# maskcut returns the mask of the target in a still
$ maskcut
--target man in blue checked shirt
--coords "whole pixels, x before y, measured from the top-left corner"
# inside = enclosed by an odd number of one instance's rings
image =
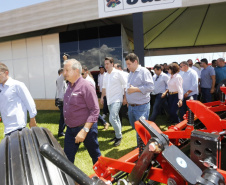
[[[146,120],[148,120],[150,111],[150,92],[154,90],[154,84],[152,76],[148,69],[139,65],[139,59],[137,55],[133,53],[131,53],[126,56],[125,60],[127,65],[127,67],[130,71],[128,78],[127,86],[126,91],[126,96],[124,96],[123,104],[124,102],[124,104],[128,103],[128,115],[130,123],[133,129],[135,129],[135,127],[134,123],[142,116],[144,116]],[[137,138],[138,140],[138,135]]]
[[[24,83],[20,82],[9,77],[9,71],[8,67],[4,64],[0,62],[0,112],[5,129],[4,130],[5,136],[9,135],[15,131],[20,130],[21,130],[26,127],[27,121],[27,111],[29,112],[30,118],[29,128],[36,126],[36,122],[35,117],[37,113],[36,107],[33,99],[30,94],[30,93]]]

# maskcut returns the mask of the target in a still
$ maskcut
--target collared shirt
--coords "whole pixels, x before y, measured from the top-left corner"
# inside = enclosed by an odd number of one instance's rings
[[[194,70],[197,72],[198,78],[201,78],[201,68],[200,70],[196,67],[193,65],[192,68]]]
[[[207,68],[202,70],[201,73],[201,77],[200,84],[201,88],[211,88],[212,86],[212,76],[215,76],[215,71],[213,67],[209,66]]]
[[[168,83],[170,77],[165,73],[164,72],[160,72],[162,73],[158,76],[157,74],[154,74],[153,78],[154,84],[154,90],[153,94],[155,94],[164,93],[168,87],[167,83]]]
[[[94,79],[93,81],[93,77],[92,79],[88,74],[87,77],[85,79],[89,81],[94,87],[95,89],[96,87],[96,85]]]
[[[226,79],[226,65],[222,67],[215,67],[216,79],[216,84],[219,84],[222,80]]]
[[[123,100],[123,98],[124,88],[126,84],[126,80],[123,75],[122,72],[114,68],[113,69],[109,74],[108,71],[104,77],[103,84],[103,88],[106,89],[106,93],[107,103],[109,105],[116,102],[122,102]]]
[[[36,116],[37,112],[36,108],[35,103],[30,93],[24,83],[18,81],[11,78],[9,78],[4,85],[0,84],[0,111],[5,128],[4,131],[5,134],[9,133],[13,131],[21,128],[26,127],[27,121],[27,110],[29,113],[30,119]]]
[[[178,99],[184,100],[183,99],[183,88],[182,83],[183,85],[183,80],[180,74],[179,73],[175,73],[177,74],[171,75],[169,82],[168,80],[168,86],[169,92],[178,92]]]
[[[126,89],[128,80],[129,73],[124,71],[121,71],[125,80],[126,80],[126,83],[123,87],[123,89]],[[123,94],[124,96],[124,92],[123,90]]]
[[[129,75],[128,79],[127,88],[131,87],[129,86],[131,85],[140,89],[141,92],[137,92],[130,94],[129,95],[126,91],[126,98],[128,103],[131,104],[144,104],[149,102],[150,100],[150,92],[154,90],[154,84],[152,76],[148,69],[139,65],[135,71],[134,72],[130,72]]]
[[[64,81],[64,77],[62,73],[57,79],[56,82],[56,98],[58,98],[63,101],[63,99],[65,92],[67,88],[67,85],[65,79]]]
[[[87,122],[93,123],[97,122],[99,114],[99,106],[98,101],[95,90],[92,84],[88,81],[82,77],[81,77],[72,85],[72,87],[70,81],[68,87],[64,96],[64,104],[63,109],[65,124],[71,128],[79,126],[84,124]]]
[[[184,72],[181,76],[183,80],[183,93],[184,95],[187,91],[191,90],[192,92],[188,95],[191,96],[195,94],[198,94],[198,76],[197,72],[189,67],[187,71],[185,72],[184,70]]]
[[[100,91],[101,92],[102,92],[103,80],[106,73],[101,74],[101,72],[98,76],[98,84]]]

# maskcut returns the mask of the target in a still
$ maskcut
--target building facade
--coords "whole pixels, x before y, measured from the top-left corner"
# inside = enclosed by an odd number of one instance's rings
[[[62,65],[62,56],[65,52],[85,65],[91,70],[102,64],[106,56],[112,56],[117,63],[121,63],[125,67],[124,58],[126,54],[134,49],[133,36],[134,23],[131,13],[122,14],[111,17],[101,17],[99,13],[100,11],[100,3],[105,1],[97,0],[76,0],[50,0],[44,2],[0,13],[0,22],[1,26],[0,35],[0,61],[6,64],[10,70],[10,76],[25,83],[35,100],[38,109],[55,109],[54,103],[55,95],[55,85],[58,70]],[[163,43],[172,38],[172,36],[159,38],[164,35],[160,28],[166,30],[175,25],[175,20],[181,20],[176,16],[197,12],[203,9],[203,16],[212,9],[218,7],[224,8],[226,0],[200,0],[196,1],[184,0],[176,0],[180,3],[180,7],[168,8],[161,8],[165,10],[155,10],[152,14],[146,10],[143,17],[144,27],[144,51],[146,55],[159,54],[164,54],[167,50],[161,51],[165,48],[159,43]],[[219,37],[222,42],[210,40],[212,46],[220,43],[219,50],[225,50],[226,38]],[[167,48],[178,52],[178,48],[181,44],[175,44],[177,39],[173,39],[174,44],[172,48],[167,44]],[[135,11],[144,11],[139,6]],[[158,39],[162,41],[157,44],[155,43]],[[201,33],[197,26],[197,34]],[[194,40],[199,41],[195,35]],[[183,46],[191,46],[185,43]],[[223,13],[218,16],[224,17]],[[111,7],[113,12],[115,7]],[[186,7],[195,7],[189,9]],[[181,36],[177,33],[177,37]],[[159,23],[155,22],[157,19]],[[153,14],[155,15],[153,20]]]

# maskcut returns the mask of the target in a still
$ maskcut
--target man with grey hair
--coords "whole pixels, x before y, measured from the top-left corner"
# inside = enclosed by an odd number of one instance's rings
[[[35,117],[37,113],[35,103],[29,91],[25,85],[25,84],[19,81],[15,80],[10,77],[9,76],[9,71],[8,67],[4,64],[0,62],[0,112],[5,129],[4,130],[5,136],[9,135],[15,131],[20,130],[21,130],[26,127],[27,121],[27,111],[29,112],[30,120],[29,126],[30,128],[36,126],[36,122]]]
[[[67,126],[66,135],[65,133],[64,149],[65,153],[70,161],[74,163],[75,158],[75,154],[77,153],[80,143],[83,142],[88,151],[94,165],[97,161],[99,156],[101,156],[99,145],[97,138],[97,121],[99,113],[99,106],[98,101],[95,90],[92,84],[81,76],[82,68],[81,63],[74,59],[69,59],[64,62],[64,71],[63,73],[66,80],[68,80],[68,87],[64,96],[64,115],[65,123]]]
[[[215,69],[216,77],[216,83],[215,87],[216,86],[223,80],[226,79],[226,67],[225,60],[222,58],[218,58],[217,61],[217,67],[213,68]]]
[[[192,69],[191,68],[188,63],[189,62],[184,61],[180,63],[181,72],[182,71],[184,72],[180,74],[183,80],[183,90],[184,96],[182,105],[179,109],[181,122],[183,119],[183,117],[187,110],[187,106],[186,101],[192,96],[194,100],[197,100],[198,92],[198,76],[197,72]]]

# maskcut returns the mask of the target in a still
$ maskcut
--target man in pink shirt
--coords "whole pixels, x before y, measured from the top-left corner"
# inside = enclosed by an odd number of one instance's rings
[[[64,121],[67,126],[67,130],[65,135],[64,148],[65,153],[70,161],[74,164],[75,155],[78,149],[81,142],[83,142],[89,153],[91,157],[94,165],[97,162],[98,158],[101,154],[99,148],[99,144],[97,138],[97,121],[99,113],[99,106],[98,101],[95,90],[90,82],[86,80],[81,76],[82,68],[80,62],[74,59],[64,61],[64,75],[65,79],[69,81],[68,87],[64,96]]]

